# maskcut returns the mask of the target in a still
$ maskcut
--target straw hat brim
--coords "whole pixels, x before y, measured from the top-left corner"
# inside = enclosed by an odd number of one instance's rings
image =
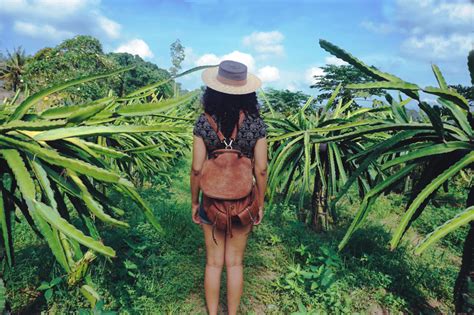
[[[202,79],[207,86],[213,89],[224,93],[231,94],[246,94],[254,92],[261,87],[261,81],[258,77],[251,73],[247,71],[247,81],[245,85],[239,86],[235,86],[223,83],[217,80],[218,66],[214,67],[211,67],[204,70],[201,75]]]

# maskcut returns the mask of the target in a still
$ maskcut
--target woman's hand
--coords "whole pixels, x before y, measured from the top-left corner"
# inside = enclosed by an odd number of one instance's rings
[[[258,217],[256,221],[255,220],[254,225],[256,225],[260,224],[262,220],[264,215],[264,211],[262,210],[264,210],[263,206],[260,206],[259,208]]]
[[[193,222],[197,224],[201,224],[201,222],[199,218],[199,214],[198,212],[200,205],[199,203],[192,203],[192,218]]]

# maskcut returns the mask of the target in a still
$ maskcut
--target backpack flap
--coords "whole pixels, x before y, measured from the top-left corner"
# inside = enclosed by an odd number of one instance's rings
[[[225,200],[232,200],[244,198],[250,194],[253,184],[253,178],[252,161],[238,150],[230,149],[220,149],[213,152],[215,158],[209,159],[204,162],[199,184],[202,191],[208,197]]]

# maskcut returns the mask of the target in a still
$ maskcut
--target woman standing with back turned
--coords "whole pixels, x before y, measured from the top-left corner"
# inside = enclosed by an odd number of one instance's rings
[[[267,183],[267,153],[266,126],[258,111],[258,103],[255,91],[261,86],[261,80],[251,73],[247,73],[247,68],[244,64],[234,61],[226,60],[221,62],[219,66],[206,69],[202,74],[202,79],[207,86],[202,99],[203,110],[214,119],[223,135],[228,138],[239,119],[239,114],[241,110],[245,113],[245,117],[238,131],[233,147],[240,150],[247,157],[254,160],[254,166],[253,173],[258,192],[257,196],[259,205],[258,216],[253,224],[241,225],[239,221],[232,221],[232,238],[223,230],[214,230],[214,236],[217,242],[213,240],[212,224],[207,216],[202,204],[202,195],[200,199],[199,180],[203,164],[206,159],[211,157],[211,152],[216,149],[221,149],[225,147],[202,112],[196,121],[193,132],[193,156],[191,173],[192,217],[193,222],[202,226],[206,247],[206,263],[204,284],[207,308],[210,315],[217,314],[218,307],[221,273],[225,263],[227,278],[227,298],[228,314],[236,314],[240,303],[240,299],[243,291],[243,258],[248,236],[253,226],[260,224],[263,217],[264,197]]]

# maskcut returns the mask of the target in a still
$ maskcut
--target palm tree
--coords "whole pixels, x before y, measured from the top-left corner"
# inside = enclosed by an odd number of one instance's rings
[[[22,77],[27,60],[24,49],[18,47],[11,53],[7,51],[8,56],[5,62],[1,65],[0,74],[0,79],[6,81],[11,89],[16,92],[22,83]]]

